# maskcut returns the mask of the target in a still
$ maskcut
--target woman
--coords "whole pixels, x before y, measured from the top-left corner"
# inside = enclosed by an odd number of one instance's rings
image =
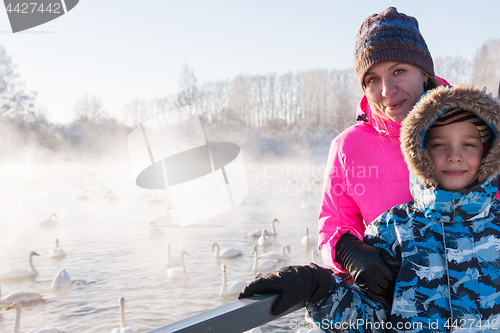
[[[385,304],[391,304],[396,276],[401,263],[384,251],[361,242],[367,225],[389,208],[412,200],[409,188],[409,173],[401,152],[399,140],[401,123],[424,92],[447,82],[435,76],[432,58],[418,27],[417,19],[398,12],[396,8],[390,7],[380,13],[369,16],[362,24],[357,34],[354,52],[355,71],[365,95],[359,105],[357,115],[358,123],[347,129],[332,141],[325,174],[325,185],[319,217],[319,245],[324,263],[338,275],[348,280],[352,280],[371,298]],[[315,276],[315,265],[304,268],[309,276]],[[308,277],[301,282],[310,283]]]
[[[369,17],[364,21],[357,34],[354,52],[356,74],[365,94],[358,107],[358,123],[346,130],[332,141],[325,176],[325,186],[319,217],[319,245],[324,263],[337,275],[350,278],[373,299],[388,304],[392,298],[395,277],[400,263],[385,252],[361,242],[366,226],[388,208],[411,200],[408,171],[400,149],[399,138],[401,123],[424,92],[446,82],[435,77],[432,58],[418,27],[417,19],[398,12],[393,6]]]

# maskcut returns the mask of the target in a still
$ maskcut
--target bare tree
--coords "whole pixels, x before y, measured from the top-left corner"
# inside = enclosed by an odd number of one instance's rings
[[[460,56],[452,57],[448,56],[446,57],[439,57],[434,59],[434,67],[436,75],[445,79],[452,84],[461,83],[470,83],[472,79],[472,62]]]
[[[500,80],[500,39],[493,40],[490,40],[483,45],[477,52],[474,60],[473,83],[478,86],[485,87],[489,92],[494,93],[497,91],[498,84]]]
[[[80,97],[75,104],[74,110],[76,119],[78,121],[88,121],[93,122],[97,121],[101,119],[105,116],[105,111],[101,99],[93,95],[87,93]]]
[[[127,124],[135,128],[144,122],[152,118],[152,115],[150,105],[147,101],[140,99],[136,99],[124,105],[124,111]]]
[[[198,87],[198,82],[193,70],[186,65],[184,65],[179,78],[179,90],[177,103],[177,107],[182,107],[188,105],[194,105],[199,103],[201,95]]]
[[[27,92],[25,89],[25,83],[20,79],[20,75],[16,71],[16,67],[12,62],[10,57],[3,46],[0,46],[0,116],[19,117],[19,116],[23,117],[34,111],[34,105],[37,93],[33,92]]]

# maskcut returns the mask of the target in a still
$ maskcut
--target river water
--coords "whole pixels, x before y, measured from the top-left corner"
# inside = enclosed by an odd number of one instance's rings
[[[221,265],[226,263],[228,280],[252,280],[253,248],[258,240],[245,235],[253,229],[270,228],[271,221],[276,217],[280,222],[276,226],[278,234],[266,248],[258,247],[260,252],[278,251],[285,242],[291,246],[291,260],[286,264],[308,264],[311,260],[311,252],[316,246],[306,248],[300,244],[306,226],[311,234],[317,237],[317,213],[321,196],[321,184],[311,181],[311,177],[322,177],[326,155],[292,162],[275,161],[266,163],[244,161],[248,175],[249,193],[243,203],[230,211],[204,222],[183,228],[175,225],[175,221],[159,227],[164,235],[153,234],[148,222],[167,213],[168,195],[162,190],[147,191],[136,186],[127,161],[111,162],[10,162],[1,164],[0,215],[0,273],[13,268],[28,268],[28,255],[32,250],[41,255],[32,259],[39,274],[35,279],[20,281],[0,281],[2,295],[17,291],[31,291],[44,294],[43,301],[23,305],[21,319],[21,332],[44,327],[59,327],[65,332],[109,332],[119,325],[118,297],[125,297],[125,316],[127,325],[137,332],[145,332],[234,301],[234,297],[223,297],[219,295],[222,279]],[[185,263],[189,278],[185,281],[168,279],[164,262],[167,256],[168,243],[174,256],[186,250]],[[296,332],[298,324],[304,325],[304,309],[260,327],[265,332]],[[222,247],[233,247],[243,250],[242,256],[217,262],[211,250],[214,241]],[[51,288],[52,279],[60,269],[65,269],[74,281],[70,288],[60,290]],[[14,325],[15,311],[0,311],[0,332],[12,332]],[[47,253],[55,247],[55,238],[67,256],[61,260],[50,259]],[[40,227],[38,223],[48,218],[56,212],[58,224],[54,227]],[[105,201],[104,187],[115,192],[116,200],[112,203]],[[91,200],[83,201],[76,200],[87,191],[95,192]],[[301,189],[310,190],[309,195],[301,195]],[[308,209],[301,209],[301,204],[309,205]]]

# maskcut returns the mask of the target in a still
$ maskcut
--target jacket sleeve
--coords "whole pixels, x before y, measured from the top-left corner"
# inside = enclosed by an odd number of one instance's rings
[[[318,239],[319,248],[322,253],[322,258],[325,265],[333,270],[336,275],[348,274],[341,265],[335,261],[335,247],[340,236],[346,233],[349,233],[363,239],[365,227],[360,210],[350,193],[350,185],[346,178],[345,166],[347,165],[346,157],[342,149],[342,142],[337,138],[332,141],[325,173],[323,197],[320,208],[318,225],[319,235]]]
[[[339,276],[332,276],[334,281],[329,295],[319,302],[315,303],[308,303],[306,307],[308,314],[316,325],[325,332],[368,332],[373,331],[373,327],[379,327],[389,320],[390,312],[390,307],[372,300],[368,297],[356,286],[347,285]]]

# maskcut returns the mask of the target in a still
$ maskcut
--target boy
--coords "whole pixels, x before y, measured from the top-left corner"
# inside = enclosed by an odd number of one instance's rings
[[[494,140],[500,125],[500,103],[490,95],[469,86],[456,86],[452,88],[438,87],[422,97],[403,123],[401,135],[401,148],[411,174],[411,191],[414,201],[393,207],[370,224],[365,233],[364,242],[383,249],[402,262],[396,282],[392,308],[370,299],[355,286],[349,286],[339,278],[330,276],[330,284],[323,268],[314,265],[284,268],[261,279],[246,287],[241,296],[260,292],[281,290],[282,296],[275,305],[286,308],[291,300],[308,300],[307,310],[318,327],[328,332],[380,332],[384,331],[419,332],[440,332],[464,329],[468,332],[485,332],[500,329],[500,203],[495,199],[500,169],[500,140]],[[328,294],[316,303],[312,303],[324,296],[326,287],[330,287]]]

